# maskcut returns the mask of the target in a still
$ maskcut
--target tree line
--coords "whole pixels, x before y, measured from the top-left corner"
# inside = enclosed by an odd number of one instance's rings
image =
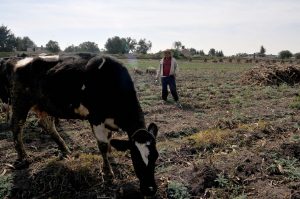
[[[152,46],[152,42],[145,39],[145,38],[137,40],[130,37],[125,38],[121,38],[117,36],[107,39],[105,44],[106,52],[113,54],[124,54],[132,52],[140,53],[145,55],[150,50]],[[4,52],[19,51],[25,51],[29,48],[33,49],[37,48],[36,44],[27,36],[22,38],[20,37],[16,37],[7,26],[2,25],[0,28],[0,51]],[[98,45],[94,42],[87,41],[82,43],[77,46],[71,45],[65,48],[64,52],[91,52],[96,53],[100,52]],[[62,51],[57,41],[50,40],[45,46],[45,49],[50,52],[56,53]]]
[[[111,54],[120,54],[135,53],[146,54],[150,50],[152,46],[152,42],[144,38],[137,41],[136,39],[129,37],[124,38],[117,36],[108,39],[104,45],[105,49],[101,50]],[[16,37],[7,26],[2,25],[0,28],[0,52],[25,51],[30,47],[34,52],[37,47],[35,43],[27,36],[21,37]],[[172,44],[174,48],[173,53],[175,57],[183,56],[187,57],[196,56],[209,56],[224,57],[223,51],[211,48],[206,55],[203,50],[197,50],[194,48],[186,48],[180,41],[176,41]],[[99,53],[100,51],[99,46],[94,42],[89,41],[81,43],[77,46],[71,45],[65,48],[63,52],[88,52]],[[55,53],[62,51],[57,41],[49,40],[49,42],[45,45],[45,49],[50,52]],[[293,55],[296,59],[300,59],[300,53],[292,54],[289,50],[284,50],[278,53],[278,57],[282,59],[291,58]],[[260,51],[254,54],[254,56],[262,57],[266,56],[266,49],[262,45]],[[242,54],[237,54],[238,57]]]

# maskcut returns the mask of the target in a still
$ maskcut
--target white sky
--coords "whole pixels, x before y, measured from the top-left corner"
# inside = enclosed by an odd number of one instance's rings
[[[97,43],[100,49],[104,47],[105,41],[114,36],[131,37],[137,40],[144,38],[152,42],[151,52],[156,52],[167,48],[171,48],[174,41],[181,41],[186,48],[194,48],[198,50],[202,50],[206,53],[212,48],[223,51],[225,55],[230,55],[244,52],[249,53],[258,52],[262,44],[266,48],[266,54],[277,54],[282,50],[289,50],[293,53],[300,52],[300,0],[180,0],[149,0],[145,1],[139,0],[74,0],[0,0],[0,25],[6,25],[17,36],[29,36],[38,46],[46,44],[50,39],[57,41],[62,49],[72,44],[77,45],[86,41],[91,41]]]

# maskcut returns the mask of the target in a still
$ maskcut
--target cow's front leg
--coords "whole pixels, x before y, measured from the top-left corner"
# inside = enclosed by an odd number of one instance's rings
[[[106,129],[104,123],[103,123],[99,125],[92,125],[93,132],[97,140],[98,146],[100,151],[103,158],[103,171],[105,175],[109,178],[114,178],[114,174],[109,161],[109,150],[110,146],[109,142],[110,136],[110,130]]]
[[[39,123],[43,128],[52,138],[57,144],[59,148],[63,154],[63,156],[66,156],[71,153],[71,152],[64,141],[59,134],[56,129],[55,124],[55,118],[46,114],[47,113],[44,113],[39,115],[40,118]]]

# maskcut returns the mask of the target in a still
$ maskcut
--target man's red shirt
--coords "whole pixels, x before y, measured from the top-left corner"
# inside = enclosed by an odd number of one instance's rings
[[[163,76],[169,76],[171,67],[171,57],[165,57],[163,61]]]

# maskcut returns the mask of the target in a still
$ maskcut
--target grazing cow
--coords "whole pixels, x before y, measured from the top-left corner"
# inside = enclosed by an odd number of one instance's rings
[[[157,188],[154,177],[155,167],[155,163],[158,157],[156,146],[157,125],[151,123],[147,129],[145,125],[144,115],[136,94],[132,80],[126,68],[116,60],[108,56],[98,56],[90,54],[78,54],[76,55],[60,57],[59,56],[28,58],[23,59],[16,62],[11,62],[7,65],[13,69],[12,104],[12,128],[15,146],[18,156],[17,165],[26,166],[31,162],[25,151],[22,139],[22,129],[27,117],[28,111],[32,108],[40,114],[44,118],[45,125],[64,154],[70,153],[68,148],[54,127],[53,117],[65,118],[82,119],[88,120],[91,124],[92,130],[97,140],[99,148],[103,158],[103,170],[109,176],[114,176],[107,156],[109,144],[119,150],[130,149],[131,157],[135,172],[140,182],[140,187],[141,191],[145,197],[150,197],[155,195]],[[110,139],[110,134],[112,130],[120,130],[125,131],[128,135],[129,140],[122,140]]]
[[[152,67],[148,67],[146,70],[146,73],[152,75],[156,75],[157,74],[157,70],[156,69]]]

